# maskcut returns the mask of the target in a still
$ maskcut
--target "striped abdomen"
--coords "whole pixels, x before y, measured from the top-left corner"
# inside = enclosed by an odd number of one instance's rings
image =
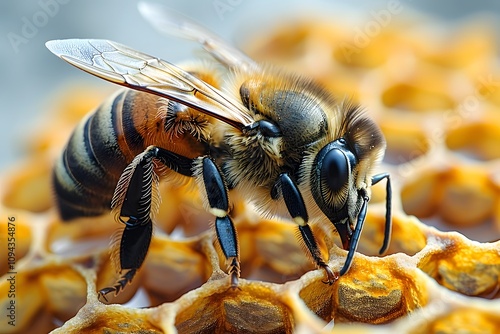
[[[204,154],[204,145],[188,134],[171,135],[166,126],[166,113],[161,114],[162,105],[174,110],[173,103],[150,94],[124,89],[109,99],[94,112],[81,121],[74,131],[63,153],[57,161],[53,171],[53,182],[56,195],[56,200],[62,220],[66,220],[86,216],[97,216],[109,211],[111,206],[111,200],[116,186],[121,174],[134,157],[142,152],[150,145],[155,145],[191,157],[198,156]]]
[[[132,154],[122,148],[129,146],[136,151],[141,151],[145,148],[142,138],[135,128],[134,122],[130,117],[133,113],[123,112],[124,109],[133,108],[136,92],[125,90],[109,99],[94,112],[81,121],[75,129],[63,153],[57,161],[53,171],[53,180],[57,203],[62,219],[66,220],[84,216],[94,216],[109,211],[111,199],[117,182],[123,170],[133,158]]]

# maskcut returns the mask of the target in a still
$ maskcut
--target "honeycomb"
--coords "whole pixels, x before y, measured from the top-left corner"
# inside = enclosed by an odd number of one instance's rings
[[[223,257],[214,240],[210,216],[203,211],[199,198],[188,186],[161,185],[162,205],[156,220],[156,230],[145,264],[130,286],[107,303],[99,301],[96,291],[113,283],[117,277],[108,252],[109,239],[120,227],[110,215],[63,224],[53,208],[50,185],[50,168],[76,122],[104,98],[102,91],[80,86],[66,88],[47,116],[42,132],[33,134],[24,159],[2,174],[0,252],[8,255],[0,262],[0,333],[251,333],[499,333],[500,325],[500,74],[495,30],[481,17],[459,22],[445,29],[431,18],[421,17],[392,23],[363,38],[355,33],[363,32],[369,22],[347,30],[345,24],[309,19],[281,23],[262,36],[248,42],[246,51],[257,59],[278,64],[316,78],[342,97],[348,96],[366,107],[381,127],[389,145],[381,169],[392,173],[394,214],[391,245],[384,256],[376,255],[383,239],[385,185],[375,185],[363,234],[351,270],[330,287],[322,282],[325,272],[315,269],[296,239],[295,225],[284,218],[262,219],[250,203],[236,199],[233,214],[240,241],[242,276],[238,289],[230,288]],[[312,226],[331,267],[338,271],[347,256],[328,222]]]

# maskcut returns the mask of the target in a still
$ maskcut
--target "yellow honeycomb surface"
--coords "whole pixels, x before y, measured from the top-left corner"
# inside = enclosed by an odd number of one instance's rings
[[[324,284],[324,272],[315,269],[297,240],[294,224],[284,218],[262,219],[249,202],[235,202],[234,217],[240,242],[242,271],[239,288],[231,289],[224,261],[214,239],[210,215],[203,212],[198,196],[188,187],[161,186],[162,204],[156,220],[156,230],[146,261],[130,286],[106,304],[98,300],[96,291],[113,283],[117,277],[109,256],[109,239],[120,228],[111,215],[62,224],[53,206],[50,182],[51,166],[77,121],[102,100],[104,94],[85,87],[68,88],[48,115],[42,132],[34,134],[24,160],[3,173],[0,179],[0,254],[0,333],[229,333],[498,333],[500,329],[500,125],[500,71],[494,31],[481,18],[457,23],[443,34],[437,22],[424,17],[383,26],[363,44],[342,24],[309,19],[283,23],[247,43],[247,52],[258,60],[275,63],[316,78],[342,98],[347,96],[364,105],[380,126],[389,144],[380,170],[390,172],[393,180],[393,227],[391,244],[385,256],[377,256],[383,239],[385,186],[375,185],[361,242],[350,271],[331,286]],[[329,222],[312,226],[332,269],[339,270],[347,256]],[[142,304],[126,302],[143,296]]]

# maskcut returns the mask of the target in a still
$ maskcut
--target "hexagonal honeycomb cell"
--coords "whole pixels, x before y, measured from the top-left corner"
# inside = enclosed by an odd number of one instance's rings
[[[2,254],[15,236],[15,251],[0,263],[0,333],[279,333],[498,333],[500,326],[500,137],[499,120],[500,96],[497,39],[481,18],[459,22],[448,36],[420,29],[422,22],[439,30],[434,19],[424,17],[388,24],[364,46],[357,46],[345,24],[309,19],[281,23],[247,43],[247,52],[258,60],[279,64],[314,77],[342,97],[347,95],[361,103],[378,122],[389,144],[381,169],[390,172],[393,182],[393,237],[385,256],[377,254],[383,239],[384,211],[384,185],[374,186],[366,223],[351,270],[331,286],[324,283],[324,272],[316,270],[298,242],[294,224],[284,218],[262,218],[250,203],[236,203],[234,219],[240,238],[242,276],[238,288],[231,288],[221,250],[215,243],[209,215],[205,214],[191,187],[161,184],[163,203],[156,220],[156,230],[146,261],[132,283],[120,294],[102,303],[96,291],[115,282],[117,275],[110,261],[109,240],[119,227],[111,214],[62,224],[55,211],[49,183],[52,162],[77,121],[100,100],[101,93],[88,88],[69,88],[61,97],[44,131],[34,135],[26,160],[14,166],[0,177],[2,223],[0,227],[0,245]],[[347,253],[339,247],[340,239],[324,224],[313,225],[330,267],[339,270]],[[16,305],[15,326],[8,325],[11,301]]]

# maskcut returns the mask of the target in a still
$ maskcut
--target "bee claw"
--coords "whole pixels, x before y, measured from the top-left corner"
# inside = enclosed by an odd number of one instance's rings
[[[239,289],[238,285],[239,283],[240,268],[238,259],[237,258],[233,258],[230,265],[229,270],[230,277],[231,281],[231,288],[234,290]]]
[[[325,271],[326,273],[327,279],[322,281],[324,283],[329,285],[333,285],[339,278],[339,275],[334,273],[328,265],[326,265],[322,267]]]
[[[115,290],[114,288],[105,288],[98,291],[98,300],[101,300],[101,297],[105,302],[109,302],[107,298],[106,299],[106,295]]]
[[[238,276],[234,273],[232,273],[231,276],[231,288],[235,289],[238,288],[239,280]]]
[[[120,291],[124,289],[128,283],[131,283],[133,278],[135,275],[137,271],[137,269],[132,269],[128,271],[115,283],[116,284],[112,287],[107,287],[100,290],[99,289],[98,296],[99,301],[101,298],[105,301],[108,302],[106,295],[114,291],[114,295],[117,296],[120,292]]]

